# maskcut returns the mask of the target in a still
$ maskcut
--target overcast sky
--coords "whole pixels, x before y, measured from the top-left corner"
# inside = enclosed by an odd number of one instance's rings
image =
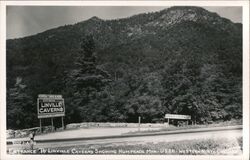
[[[153,12],[161,10],[168,7],[119,7],[112,6],[114,7],[93,7],[63,6],[7,6],[7,39],[18,38],[27,36],[42,32],[53,28],[67,24],[73,24],[82,21],[86,20],[94,16],[96,16],[102,19],[113,19],[129,17],[130,16],[141,13]],[[234,22],[238,22],[242,23],[242,7],[202,7],[208,10],[213,12],[217,12],[221,16],[227,18]]]

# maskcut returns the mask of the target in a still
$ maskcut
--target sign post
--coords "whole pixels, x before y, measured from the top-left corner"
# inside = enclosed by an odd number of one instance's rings
[[[62,129],[64,129],[64,121],[63,116],[61,117],[62,121]]]
[[[141,117],[139,115],[138,120],[138,131],[140,131],[140,129]]]
[[[40,132],[42,132],[42,124],[41,119],[39,119],[40,127]]]
[[[54,129],[53,118],[56,117],[62,117],[62,126],[64,129],[64,125],[63,118],[65,115],[65,107],[64,100],[62,96],[62,95],[41,94],[40,94],[38,95],[37,104],[37,110],[38,116],[40,123],[40,129],[42,132],[42,121],[41,123],[42,118],[51,118],[52,132]]]
[[[53,118],[53,116],[51,119],[52,131],[54,131]]]

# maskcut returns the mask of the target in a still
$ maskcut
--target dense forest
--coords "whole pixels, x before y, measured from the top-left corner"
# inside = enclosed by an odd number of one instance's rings
[[[122,19],[110,20],[103,20],[96,17],[73,25],[67,25],[40,33],[32,36],[16,39],[7,40],[7,128],[16,129],[38,126],[36,101],[38,94],[62,94],[65,99],[66,113],[65,119],[66,123],[83,122],[137,122],[138,115],[142,117],[142,122],[161,122],[166,113],[186,114],[191,115],[192,119],[200,123],[205,123],[209,121],[222,121],[234,119],[242,119],[242,25],[221,17],[200,7],[172,7],[158,12],[141,14]]]

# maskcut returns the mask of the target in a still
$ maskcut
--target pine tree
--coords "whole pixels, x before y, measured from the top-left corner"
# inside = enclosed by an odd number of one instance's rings
[[[81,120],[90,121],[94,119],[93,115],[91,116],[88,112],[91,110],[98,112],[101,111],[100,105],[97,101],[101,99],[96,97],[103,95],[102,94],[107,91],[108,85],[110,81],[110,75],[105,71],[99,68],[96,62],[95,47],[94,39],[91,35],[83,36],[81,47],[81,49],[75,62],[75,68],[68,73],[68,77],[67,86],[69,93],[67,93],[70,100],[68,101],[70,106],[72,106],[69,110],[75,110],[74,114],[78,114],[76,117],[80,118]],[[77,119],[72,119],[68,121],[74,121]],[[94,107],[93,104],[97,104]],[[71,117],[73,116],[68,116]]]
[[[27,94],[27,85],[24,84],[21,77],[17,77],[16,82],[14,86],[8,90],[7,95],[7,126],[12,128],[10,129],[24,128],[28,128],[32,126],[35,126],[36,122],[36,107],[34,104],[32,97]]]

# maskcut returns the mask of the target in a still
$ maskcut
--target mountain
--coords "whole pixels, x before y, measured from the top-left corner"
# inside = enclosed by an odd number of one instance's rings
[[[49,30],[29,37],[7,40],[7,128],[23,128],[37,125],[36,110],[36,98],[39,93],[64,94],[66,105],[66,123],[81,121],[96,121],[135,122],[140,114],[143,122],[153,122],[158,121],[167,113],[191,114],[193,120],[202,123],[209,121],[230,120],[231,118],[242,119],[242,25],[221,17],[217,13],[212,13],[200,7],[185,7],[179,6],[170,8],[157,12],[137,15],[123,19],[103,20],[97,17],[93,17],[88,20],[72,25],[67,25]],[[107,73],[111,81],[99,90],[93,87],[90,93],[85,86],[74,88],[74,73],[80,69],[76,62],[84,55],[81,48],[82,40],[87,35],[92,35],[94,43],[94,56],[96,57],[95,70],[101,70]],[[97,74],[95,71],[90,73]]]

